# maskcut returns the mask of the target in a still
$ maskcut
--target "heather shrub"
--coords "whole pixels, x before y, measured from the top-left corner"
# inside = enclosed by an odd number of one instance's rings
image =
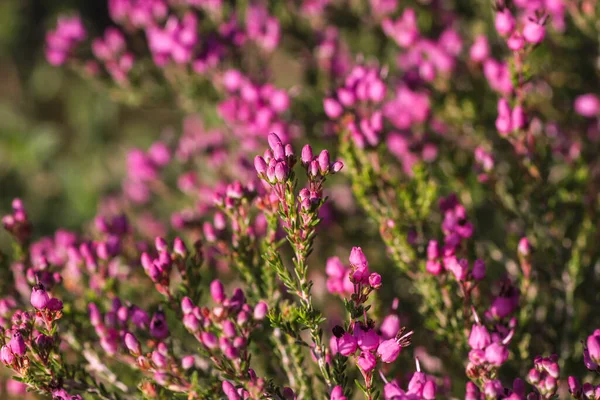
[[[446,399],[600,399],[599,231],[600,163],[599,4],[594,0],[419,1],[377,0],[230,1],[212,0],[107,0],[108,23],[71,9],[49,20],[43,46],[46,63],[110,98],[115,107],[169,109],[176,122],[142,135],[148,145],[129,148],[122,158],[103,148],[99,156],[119,165],[115,173],[91,168],[109,183],[97,196],[92,219],[75,227],[67,214],[39,225],[23,200],[0,197],[8,205],[1,220],[12,247],[0,253],[0,356],[7,395],[62,399]]]

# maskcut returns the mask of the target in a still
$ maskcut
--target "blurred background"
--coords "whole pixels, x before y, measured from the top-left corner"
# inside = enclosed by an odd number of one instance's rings
[[[51,233],[59,224],[68,229],[79,227],[94,216],[98,199],[118,185],[125,168],[124,155],[127,148],[138,146],[144,148],[159,136],[163,130],[181,123],[181,116],[175,107],[127,107],[112,101],[106,90],[97,90],[66,69],[53,67],[46,62],[43,51],[45,32],[55,24],[57,13],[78,9],[90,32],[101,32],[110,23],[105,1],[69,1],[1,0],[0,5],[0,211],[8,211],[13,197],[21,197],[27,204],[32,220],[36,221],[36,232],[41,235]],[[8,237],[3,230],[0,234],[0,249],[8,246]]]

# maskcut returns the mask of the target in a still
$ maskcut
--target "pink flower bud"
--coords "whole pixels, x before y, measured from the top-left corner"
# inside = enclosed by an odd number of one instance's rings
[[[14,361],[15,357],[10,347],[11,346],[5,345],[0,350],[0,361],[7,365],[11,365]]]
[[[338,385],[333,388],[330,395],[330,400],[347,400],[347,397],[344,396],[343,390],[342,386],[340,386]]]
[[[475,40],[470,50],[470,57],[472,61],[477,62],[482,62],[486,60],[489,56],[490,50],[488,42],[487,37],[483,35],[479,35]]]
[[[514,31],[510,37],[508,38],[507,43],[508,48],[513,51],[519,51],[523,49],[525,45],[525,41],[522,34],[518,31]]]
[[[224,288],[222,283],[219,280],[215,280],[211,282],[210,289],[211,296],[214,301],[219,304],[221,304],[225,299]]]
[[[280,162],[276,164],[275,169],[275,177],[278,182],[285,182],[289,175],[289,172],[286,164],[282,162]]]
[[[596,95],[592,94],[585,94],[576,98],[574,105],[574,109],[579,115],[590,118],[594,117],[600,113],[600,99]]]
[[[308,144],[302,148],[301,157],[301,161],[303,165],[308,165],[313,159],[313,154],[312,147]]]
[[[495,25],[496,29],[500,35],[505,36],[509,35],[514,30],[515,24],[515,19],[507,8],[497,12],[495,18]]]
[[[474,263],[472,271],[473,278],[478,281],[482,280],[485,278],[486,272],[486,268],[485,264],[483,260],[477,259]]]
[[[324,101],[324,109],[327,116],[332,119],[336,119],[340,117],[343,113],[343,109],[339,102],[335,100],[330,98],[326,98]]]
[[[258,175],[260,176],[265,174],[267,170],[267,165],[264,158],[262,157],[257,155],[254,160],[254,166]]]
[[[277,146],[282,146],[283,148],[283,144],[281,140],[278,135],[274,133],[270,133],[268,136],[268,143],[271,149],[274,151]]]
[[[518,246],[518,253],[522,256],[527,256],[529,255],[531,251],[531,247],[529,241],[526,237],[524,237],[520,239]]]
[[[323,150],[319,155],[317,160],[318,160],[319,167],[322,174],[326,174],[329,172],[330,166],[330,156],[328,151],[327,150]]]
[[[262,301],[261,301],[255,306],[253,316],[255,320],[260,320],[264,319],[268,311],[268,307],[266,303]]]
[[[508,358],[509,353],[505,346],[498,343],[491,343],[485,350],[485,357],[486,361],[492,365],[496,366],[500,366],[505,363]]]
[[[359,247],[353,247],[350,254],[349,261],[351,265],[358,267],[364,266],[368,267],[368,262],[361,248]]]
[[[201,340],[204,345],[209,349],[214,349],[218,346],[218,342],[217,338],[213,333],[209,332],[202,332],[201,336]]]
[[[368,281],[369,279],[369,285],[374,289],[378,289],[382,286],[381,277],[378,273],[371,273],[369,276]]]
[[[141,346],[138,340],[133,334],[128,332],[127,334],[126,332],[124,339],[125,345],[130,352],[135,356],[137,356],[141,354]]]
[[[485,326],[478,324],[473,324],[470,335],[468,340],[469,346],[473,349],[483,350],[490,345],[491,339],[490,335]]]
[[[337,161],[333,163],[332,168],[332,173],[337,173],[342,170],[343,166],[343,165],[342,161]]]
[[[542,42],[545,36],[545,27],[541,24],[535,21],[529,20],[525,23],[523,30],[523,36],[528,43],[537,44]]]
[[[43,285],[40,284],[33,287],[30,298],[30,302],[33,307],[39,310],[44,309],[47,305],[50,299],[49,295],[45,290]]]
[[[15,355],[18,356],[24,356],[27,348],[24,340],[20,332],[15,332],[12,337],[8,344],[9,344],[10,348]]]
[[[175,237],[173,245],[173,249],[174,253],[183,258],[187,257],[187,249],[182,239],[178,237]]]
[[[586,345],[587,343],[587,349],[589,356],[594,363],[599,364],[600,364],[600,335],[593,334],[588,337],[587,340]]]

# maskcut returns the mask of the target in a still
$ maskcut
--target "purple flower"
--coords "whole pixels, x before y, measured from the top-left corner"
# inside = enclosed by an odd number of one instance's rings
[[[12,337],[8,344],[13,353],[17,356],[24,356],[27,348],[24,340],[21,333],[19,332],[15,332]]]
[[[153,316],[150,322],[150,333],[154,338],[159,339],[164,339],[169,336],[169,331],[166,320],[165,315],[162,311],[157,311]]]

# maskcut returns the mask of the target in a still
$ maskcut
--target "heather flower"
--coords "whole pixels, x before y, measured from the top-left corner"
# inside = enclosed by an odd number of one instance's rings
[[[493,343],[485,348],[485,357],[486,361],[492,365],[496,366],[500,366],[505,363],[509,355],[508,351],[504,345],[497,343]]]
[[[491,342],[491,338],[488,331],[485,326],[478,324],[474,324],[472,327],[468,342],[470,347],[474,349],[482,350],[489,346]]]
[[[31,305],[35,308],[39,310],[45,309],[49,302],[50,298],[48,294],[45,290],[43,284],[38,284],[32,288],[30,300]]]
[[[596,332],[588,337],[586,343],[587,347],[587,351],[590,359],[596,364],[600,364],[600,333]]]
[[[139,342],[136,337],[132,334],[130,333],[126,333],[124,339],[124,343],[127,348],[132,354],[137,356],[137,355],[141,354],[141,347]]]
[[[542,22],[535,21],[530,19],[528,19],[523,29],[523,36],[527,42],[534,44],[538,44],[538,43],[542,42],[545,36],[545,28]]]
[[[338,385],[333,388],[330,395],[330,400],[346,400],[348,399],[344,396],[343,389],[342,387]]]
[[[27,349],[25,342],[21,333],[19,332],[15,332],[9,342],[10,349],[11,349],[13,354],[17,356],[24,356]]]
[[[377,353],[381,358],[382,361],[386,363],[390,363],[394,362],[400,353],[401,347],[398,343],[396,338],[392,338],[381,342],[377,349]]]
[[[496,13],[495,20],[495,25],[496,29],[500,35],[505,36],[509,35],[515,27],[515,20],[510,11],[506,8],[502,9],[504,10],[500,10]]]
[[[164,339],[169,336],[169,330],[166,321],[165,314],[161,311],[157,311],[159,312],[154,313],[149,325],[150,333],[154,338],[159,339]]]
[[[357,360],[357,364],[362,371],[366,373],[368,373],[372,371],[375,367],[377,363],[377,360],[375,356],[370,352],[366,351],[362,351],[358,357]]]
[[[361,350],[365,351],[369,351],[374,350],[378,347],[380,339],[378,334],[372,329],[367,328],[363,328],[358,322],[354,329],[354,336],[356,337],[357,343]]]
[[[337,338],[337,348],[340,354],[344,356],[348,356],[353,354],[357,351],[358,344],[357,340],[355,336],[347,332],[346,332],[339,338]]]

